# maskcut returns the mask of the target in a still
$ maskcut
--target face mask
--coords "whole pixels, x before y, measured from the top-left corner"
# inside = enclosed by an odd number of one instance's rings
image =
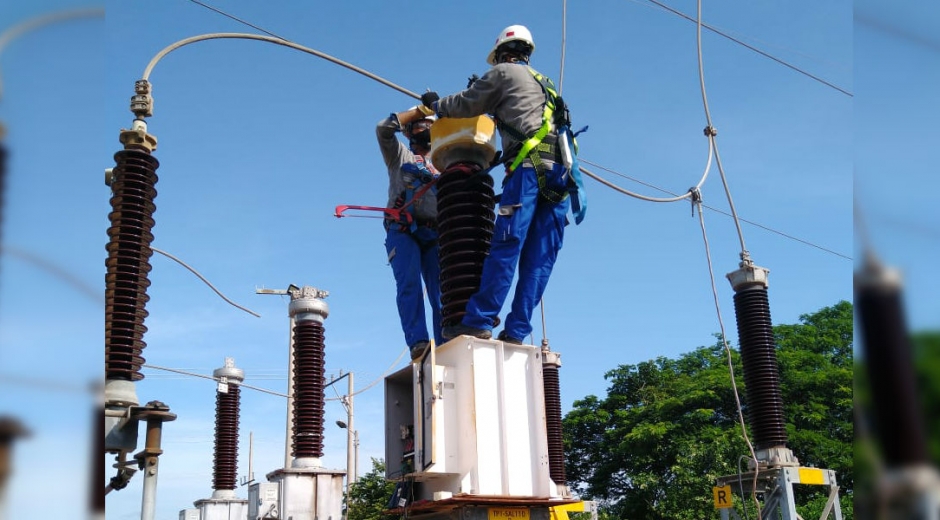
[[[410,143],[413,149],[414,148],[430,149],[430,130],[425,130],[413,135],[410,140]]]

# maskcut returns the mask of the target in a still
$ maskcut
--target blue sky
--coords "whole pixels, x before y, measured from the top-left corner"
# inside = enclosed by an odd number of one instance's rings
[[[229,297],[263,315],[257,319],[226,304],[193,275],[163,256],[153,256],[145,359],[155,365],[209,374],[230,355],[246,373],[247,383],[283,392],[287,384],[287,297],[255,296],[255,288],[310,285],[330,291],[326,338],[328,372],[353,371],[359,389],[381,378],[404,348],[379,220],[332,217],[338,204],[383,205],[386,178],[373,133],[377,120],[415,104],[409,97],[314,56],[258,41],[216,40],[186,46],[161,59],[150,76],[156,105],[148,126],[159,141],[154,245],[189,262]],[[187,0],[107,3],[107,19],[66,22],[25,35],[0,55],[0,115],[12,154],[3,210],[3,246],[42,257],[92,288],[90,293],[8,253],[0,258],[0,371],[45,382],[6,382],[17,396],[1,406],[33,427],[36,435],[18,448],[12,507],[38,498],[28,478],[56,465],[67,448],[87,444],[92,404],[85,387],[100,374],[104,267],[109,191],[102,179],[120,145],[117,134],[133,121],[127,103],[146,65],[157,52],[180,39],[210,32],[258,32]],[[899,133],[854,131],[852,98],[705,30],[702,40],[708,102],[735,207],[739,216],[850,257],[858,256],[852,230],[853,180],[872,220],[872,236],[887,259],[925,277],[908,310],[914,327],[936,327],[936,306],[926,292],[937,280],[911,246],[936,248],[936,239],[922,243],[882,224],[893,219],[931,224],[929,160],[937,147],[900,159],[886,151],[911,142]],[[699,224],[687,202],[659,204],[636,200],[586,178],[590,212],[582,226],[571,225],[545,297],[546,330],[552,349],[562,354],[562,399],[565,412],[577,398],[606,393],[605,371],[661,356],[674,357],[711,342],[719,329]],[[576,126],[591,126],[581,139],[582,158],[675,193],[697,183],[706,162],[705,118],[698,78],[695,25],[644,1],[605,1],[568,5],[563,91]],[[482,1],[474,4],[431,2],[262,3],[231,0],[211,4],[300,44],[334,55],[415,92],[431,88],[444,95],[462,89],[469,75],[486,71],[485,58],[498,31],[511,23],[529,26],[537,43],[531,65],[560,82],[562,3]],[[845,1],[772,4],[735,1],[704,5],[704,21],[851,92],[854,78],[870,78],[872,106],[892,88],[853,59],[852,3]],[[166,519],[210,494],[215,388],[209,381],[145,369],[147,377],[136,386],[140,400],[164,400],[180,418],[165,427],[157,516]],[[851,298],[853,261],[743,223],[746,245],[756,264],[770,269],[770,303],[774,323],[795,323],[800,315]],[[247,473],[248,431],[254,432],[255,478],[283,466],[284,399],[245,389],[242,394],[240,475]],[[732,290],[723,275],[737,268],[739,243],[732,219],[709,210],[704,215],[724,325],[736,343]],[[356,398],[356,424],[361,436],[360,475],[370,470],[369,457],[383,457],[382,389],[380,383]],[[901,74],[927,74],[913,64],[936,58],[936,51],[907,49],[882,31],[855,26],[855,49],[870,45]],[[346,412],[333,400],[327,404],[325,466],[345,469],[345,434],[332,424]],[[896,101],[910,112],[911,136],[921,136],[934,119],[917,99],[932,91],[927,80]],[[139,518],[140,475],[126,489],[108,496],[108,519]],[[0,7],[3,26],[49,10],[90,5],[67,0]],[[63,505],[49,504],[50,514],[66,519],[85,498],[85,488],[67,485]],[[715,166],[702,189],[706,205],[729,210]],[[613,183],[647,195],[664,195],[627,179],[589,167]],[[84,478],[83,467],[59,472],[62,482]],[[696,2],[681,0],[668,5],[694,16]],[[884,183],[882,171],[902,170],[904,182]],[[535,344],[543,339],[537,318]]]

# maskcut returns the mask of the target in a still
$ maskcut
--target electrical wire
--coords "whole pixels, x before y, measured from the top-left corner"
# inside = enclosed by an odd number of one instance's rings
[[[276,38],[288,41],[288,39],[273,33],[251,23],[227,13],[219,9],[204,3],[197,0],[189,0],[194,3],[245,25]]]
[[[854,258],[811,242],[742,217],[739,217],[740,221],[754,226],[781,236],[848,260],[854,260]],[[579,158],[580,162],[586,163],[605,171],[645,186],[676,196],[677,194],[668,190],[635,178],[614,170],[592,162],[586,159]],[[702,207],[726,216],[732,216],[731,214],[712,206],[703,203]]]
[[[0,33],[0,54],[10,42],[23,34],[35,29],[58,22],[81,18],[92,17],[99,17],[104,18],[105,14],[104,8],[86,8],[80,9],[54,12],[45,14],[29,19],[14,26]],[[0,97],[2,97],[2,81],[0,81]]]
[[[583,167],[579,167],[580,171],[601,183],[623,194],[642,200],[651,202],[666,203],[680,201],[691,197],[692,193],[692,188],[687,193],[668,198],[660,198],[639,194],[618,186],[608,181]],[[704,172],[698,183],[695,185],[694,189],[700,189],[707,178],[712,162],[714,146],[713,145],[713,136],[709,136],[708,158]],[[579,158],[579,162],[583,162],[597,166],[593,163]]]
[[[153,251],[163,255],[177,262],[195,275],[207,285],[219,296],[225,301],[233,306],[254,316],[260,318],[261,315],[232,301],[223,294],[204,277],[193,268],[178,258],[168,253],[157,248],[151,247],[150,249]]]
[[[245,33],[210,33],[187,38],[178,41],[168,46],[156,54],[147,65],[142,76],[142,80],[149,81],[149,77],[156,64],[165,56],[173,51],[189,44],[212,39],[243,39],[263,41],[295,49],[321,58],[363,75],[378,82],[413,98],[420,100],[420,95],[376,75],[368,71],[322,52],[276,37]]]
[[[405,354],[409,350],[406,345],[394,362],[390,365],[386,371],[367,385],[361,389],[352,393],[351,396],[356,396],[368,390],[384,379],[398,364]],[[342,396],[338,398],[327,398],[326,401],[338,400],[342,400]]]
[[[103,303],[101,292],[76,276],[63,267],[44,259],[37,255],[13,246],[3,245],[0,248],[0,253],[9,256],[14,257],[27,262],[57,277],[80,292],[83,295],[98,303]]]
[[[142,367],[147,368],[171,372],[188,376],[212,380],[219,382],[222,379],[214,377],[186,371],[178,369],[170,368],[149,364],[143,364]],[[269,394],[281,397],[289,397],[288,395],[254,386],[243,383],[237,383],[231,382],[231,384],[236,384],[241,387],[247,388]]]
[[[695,23],[711,31],[769,59],[810,78],[841,93],[850,97],[854,97],[852,93],[838,86],[793,65],[764,51],[746,43],[719,30],[714,27],[700,21],[700,16],[698,20],[683,13],[656,0],[647,0],[663,9]]]
[[[746,248],[743,234],[721,162],[717,144],[715,138],[717,134],[712,123],[706,90],[704,76],[703,56],[701,38],[702,0],[697,0],[697,25],[696,34],[698,65],[700,85],[704,110],[707,124],[706,131],[709,137],[710,146],[714,153],[715,160],[733,219],[737,231],[741,249],[741,259],[744,264],[750,264],[750,259]]]
[[[735,379],[732,352],[728,343],[720,308],[719,299],[710,252],[710,248],[706,232],[703,213],[699,207],[698,214],[703,237],[705,252],[714,302],[719,324],[722,342],[727,356],[731,385],[734,396],[743,438],[756,465],[757,459],[753,446],[748,436],[740,398]],[[760,505],[756,495],[756,490],[758,473],[755,469],[752,487],[752,496],[758,508],[758,520],[761,520]],[[696,204],[701,204],[697,200]]]

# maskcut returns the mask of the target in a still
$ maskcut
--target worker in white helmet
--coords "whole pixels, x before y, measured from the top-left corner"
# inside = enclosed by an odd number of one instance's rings
[[[400,113],[393,113],[378,123],[376,130],[378,142],[388,173],[388,198],[387,207],[397,211],[387,212],[385,220],[387,257],[396,282],[396,302],[406,343],[410,347],[412,360],[420,358],[429,348],[429,339],[424,302],[425,293],[431,310],[435,344],[441,344],[441,298],[437,232],[437,201],[434,183],[438,174],[427,157],[430,150],[430,127],[436,118],[411,109]],[[408,147],[395,136],[400,130],[408,141]]]
[[[467,118],[489,113],[496,121],[502,144],[502,157],[506,168],[490,252],[484,262],[479,290],[469,299],[461,324],[443,329],[444,338],[449,339],[461,335],[490,338],[518,266],[518,280],[510,311],[498,339],[517,345],[532,332],[531,319],[533,311],[540,301],[562,244],[570,202],[569,192],[576,190],[569,171],[564,163],[558,137],[558,128],[568,128],[567,111],[551,80],[529,67],[529,59],[535,47],[530,31],[522,25],[512,25],[501,31],[486,60],[493,67],[461,92],[442,98],[430,91],[422,95],[421,112],[442,117]],[[578,222],[584,213],[574,213]]]

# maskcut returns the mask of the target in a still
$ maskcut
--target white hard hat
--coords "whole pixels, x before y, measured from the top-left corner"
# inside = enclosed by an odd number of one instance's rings
[[[535,45],[530,32],[524,25],[512,25],[502,30],[498,36],[494,45],[487,58],[487,63],[491,65],[496,65],[496,52],[498,47],[503,44],[512,41],[522,41],[530,45],[534,52]]]

